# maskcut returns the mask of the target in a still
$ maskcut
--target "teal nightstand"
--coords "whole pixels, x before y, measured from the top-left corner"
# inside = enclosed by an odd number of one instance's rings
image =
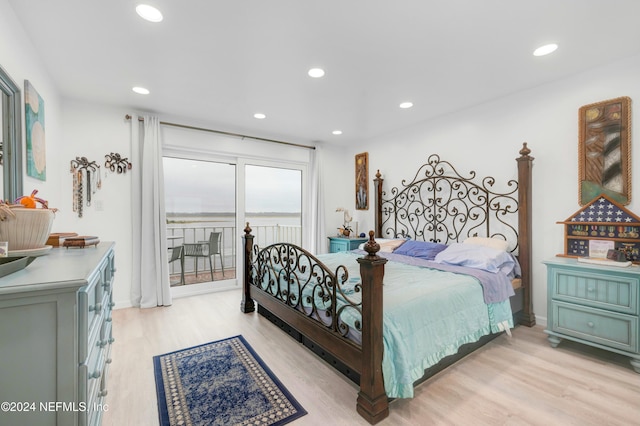
[[[548,309],[548,322],[546,331],[551,346],[556,347],[564,338],[628,356],[635,371],[640,373],[640,267],[634,265],[627,267],[605,266],[579,263],[576,259],[558,258],[544,262],[547,267]]]
[[[329,249],[330,253],[342,252],[357,249],[359,245],[369,240],[366,238],[355,238],[333,237],[328,237],[330,241],[330,245]]]

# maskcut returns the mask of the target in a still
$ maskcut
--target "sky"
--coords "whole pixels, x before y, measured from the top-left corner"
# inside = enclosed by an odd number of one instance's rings
[[[203,212],[233,212],[235,208],[235,191],[236,187],[235,176],[236,165],[224,163],[165,157],[163,164],[165,180],[165,203],[167,213],[176,212],[198,213]],[[301,212],[301,172],[297,170],[250,165],[246,167],[246,212]]]

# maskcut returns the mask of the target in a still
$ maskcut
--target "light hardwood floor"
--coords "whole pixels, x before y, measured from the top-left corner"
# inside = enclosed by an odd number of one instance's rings
[[[633,371],[626,358],[565,341],[556,350],[550,347],[540,325],[533,328],[517,327],[513,332],[513,337],[501,336],[416,388],[415,399],[392,401],[390,408],[390,416],[379,424],[383,426],[394,425],[640,425],[640,375]],[[175,299],[173,306],[143,310],[132,308],[113,311],[115,341],[109,374],[107,404],[103,425],[158,425],[158,415],[152,356],[241,334],[309,414],[291,423],[295,425],[367,425],[355,410],[357,387],[258,314],[242,314],[239,309],[241,296],[239,290]]]

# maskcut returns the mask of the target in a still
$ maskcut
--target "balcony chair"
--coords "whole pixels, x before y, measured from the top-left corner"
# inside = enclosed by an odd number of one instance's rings
[[[184,245],[171,248],[171,256],[168,262],[170,264],[175,261],[179,259],[181,268],[180,275],[180,283],[181,285],[185,284],[184,271]]]
[[[184,257],[195,257],[195,265],[196,279],[198,272],[198,257],[208,258],[210,266],[211,280],[214,281],[214,276],[213,272],[215,268],[215,258],[212,263],[211,257],[215,255],[219,256],[221,263],[222,272],[224,278],[224,268],[220,242],[222,233],[220,232],[211,232],[208,241],[200,241],[196,243],[187,243],[183,245],[184,249]]]

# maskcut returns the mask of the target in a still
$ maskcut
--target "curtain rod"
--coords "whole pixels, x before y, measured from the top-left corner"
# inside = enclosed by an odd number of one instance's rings
[[[256,140],[292,146],[304,148],[311,149],[315,150],[316,148],[312,146],[276,140],[257,137],[235,133],[204,128],[186,125],[167,122],[160,121],[161,125],[176,127],[213,133],[243,138],[248,138]],[[125,115],[125,119],[129,120],[133,117],[130,114]],[[138,121],[144,122],[144,117],[138,117]]]

